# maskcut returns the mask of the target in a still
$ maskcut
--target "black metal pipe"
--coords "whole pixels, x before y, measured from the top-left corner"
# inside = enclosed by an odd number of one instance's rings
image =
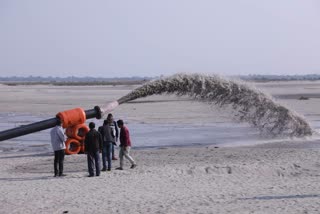
[[[49,119],[34,123],[27,125],[23,125],[19,127],[7,130],[0,132],[0,141],[2,141],[13,138],[28,134],[43,130],[48,129],[54,127],[58,123],[59,119],[57,118],[53,118]]]
[[[97,119],[101,119],[102,115],[102,114],[101,110],[99,106],[95,106],[94,108],[89,110],[85,110],[86,118],[87,119],[95,118]]]
[[[26,125],[23,125],[19,127],[3,131],[0,132],[0,141],[2,141],[21,136],[40,131],[51,128],[57,125],[59,118],[52,118],[50,119],[49,119],[30,124]],[[94,109],[87,110],[85,111],[86,117],[86,119],[96,118],[99,119],[102,117],[102,113],[99,106],[95,106]]]

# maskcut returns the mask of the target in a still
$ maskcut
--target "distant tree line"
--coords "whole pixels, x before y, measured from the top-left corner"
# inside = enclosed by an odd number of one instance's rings
[[[9,85],[28,84],[41,84],[64,85],[105,85],[138,84],[142,84],[149,81],[153,79],[160,78],[158,77],[117,77],[113,78],[95,77],[77,77],[73,76],[67,77],[50,77],[32,76],[24,77],[12,76],[10,77],[0,77],[0,83]],[[307,74],[305,75],[245,75],[235,76],[235,77],[248,81],[266,82],[267,81],[284,81],[307,80],[311,81],[320,80],[320,74]]]
[[[152,78],[148,77],[117,77],[113,78],[95,77],[77,77],[73,76],[65,77],[54,77],[48,76],[50,77],[32,76],[33,75],[26,77],[10,76],[12,77],[0,77],[0,81],[22,81],[39,82],[43,81],[44,82],[95,82],[114,81],[124,81],[128,80],[131,81],[135,81],[139,80],[140,81],[145,79],[148,80]]]
[[[311,81],[320,80],[320,75],[318,74],[308,74],[304,75],[245,75],[237,76],[241,79],[251,81],[262,81],[260,82],[269,81],[291,81],[302,80],[300,81],[306,80]]]
[[[9,85],[22,85],[20,84],[27,85],[43,84],[62,85],[120,85],[118,84],[123,85],[141,84],[145,82],[149,81],[152,79],[149,77],[124,77],[114,78],[92,77],[76,77],[72,76],[68,77],[48,77],[34,76],[22,77],[12,76],[10,77],[0,77],[0,83],[6,84]]]

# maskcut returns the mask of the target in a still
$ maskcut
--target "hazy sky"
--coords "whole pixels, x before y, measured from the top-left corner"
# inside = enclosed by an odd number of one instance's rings
[[[148,76],[167,75],[179,72],[217,73],[226,75],[243,74],[295,74],[320,73],[320,1],[316,0],[126,0],[27,0],[0,0],[0,76],[72,76],[118,77],[129,76]]]

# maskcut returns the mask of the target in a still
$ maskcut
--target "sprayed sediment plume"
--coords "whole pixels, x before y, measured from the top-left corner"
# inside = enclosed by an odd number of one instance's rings
[[[102,113],[102,117],[105,117],[105,113],[106,114],[112,111],[119,105],[118,101],[114,101],[110,103],[106,103],[105,105],[101,106],[101,109],[100,109]]]
[[[282,136],[299,137],[312,135],[312,129],[306,120],[296,113],[277,103],[269,96],[243,83],[224,79],[216,75],[186,74],[177,74],[170,77],[156,80],[149,82],[138,88],[121,98],[117,100],[116,104],[112,104],[113,106],[144,97],[157,94],[175,94],[179,96],[187,95],[197,100],[221,107],[230,106],[235,110],[235,119],[243,122],[247,122],[260,130],[261,133],[273,136]]]

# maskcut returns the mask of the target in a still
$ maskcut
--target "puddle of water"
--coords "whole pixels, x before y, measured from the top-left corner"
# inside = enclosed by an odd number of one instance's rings
[[[198,145],[217,145],[222,146],[226,145],[237,146],[241,145],[265,143],[267,139],[262,137],[257,130],[244,123],[233,123],[227,122],[223,123],[206,124],[143,124],[131,123],[127,124],[129,129],[133,146],[142,148],[147,147],[183,146]],[[0,143],[0,151],[4,152],[7,151],[19,150],[24,151],[51,151],[50,136],[50,129],[49,129],[1,142]],[[34,116],[26,114],[8,114],[0,113],[0,130],[4,130],[44,120],[50,118],[48,117]],[[313,128],[320,131],[320,119],[313,116],[310,122]],[[96,124],[101,125],[103,121],[92,119],[87,121],[87,123],[94,121]]]

